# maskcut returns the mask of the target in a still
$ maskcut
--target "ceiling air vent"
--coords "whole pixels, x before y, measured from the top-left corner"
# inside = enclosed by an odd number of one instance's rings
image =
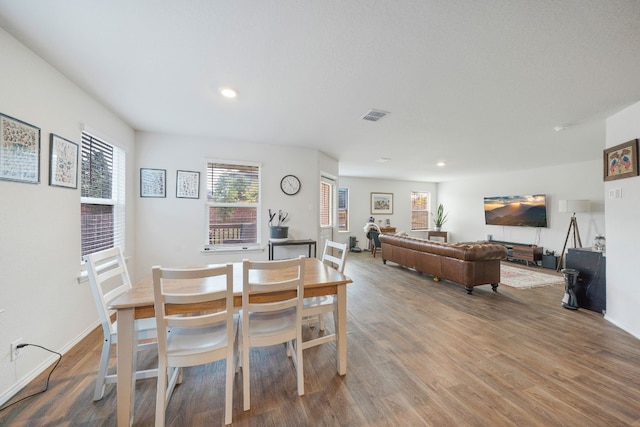
[[[362,117],[363,120],[366,120],[374,122],[378,121],[390,113],[385,111],[372,109],[363,116]]]

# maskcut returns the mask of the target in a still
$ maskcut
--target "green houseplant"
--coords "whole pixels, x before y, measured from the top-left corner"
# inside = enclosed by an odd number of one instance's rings
[[[440,231],[443,224],[447,221],[448,217],[448,213],[444,212],[444,208],[442,203],[438,205],[438,206],[434,219],[435,230]]]

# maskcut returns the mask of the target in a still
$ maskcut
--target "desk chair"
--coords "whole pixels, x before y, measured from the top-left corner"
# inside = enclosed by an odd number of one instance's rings
[[[85,265],[94,298],[99,315],[103,331],[104,340],[93,400],[96,401],[101,400],[104,395],[106,384],[117,382],[117,374],[108,374],[109,360],[111,346],[117,344],[117,320],[112,322],[112,312],[107,308],[110,302],[131,288],[131,283],[121,249],[117,247],[84,256]],[[137,345],[137,351],[153,348],[157,349],[156,334],[156,325],[153,318],[136,320],[138,333],[138,340],[148,340]],[[149,369],[136,372],[136,379],[152,378],[157,376],[157,369]],[[153,342],[148,341],[152,338]]]
[[[319,325],[319,331],[325,331],[325,322],[324,317],[326,313],[335,312],[335,296],[323,296],[315,297],[305,298],[303,302],[303,324],[311,326]],[[323,253],[322,260],[325,264],[331,264],[340,274],[344,272],[347,250],[347,244],[327,240],[325,246]],[[303,349],[324,343],[325,342],[335,340],[335,335],[331,335],[333,336],[314,339],[303,342]]]
[[[381,248],[381,243],[379,239],[379,232],[372,230],[370,234],[372,241],[372,246],[371,250],[374,258],[375,258],[377,251],[378,248]]]
[[[286,343],[288,355],[292,358],[296,371],[298,395],[302,396],[304,391],[303,362],[301,328],[303,298],[304,256],[295,259],[271,261],[243,261],[243,285],[242,308],[240,316],[241,360],[243,375],[243,407],[245,411],[250,410],[250,375],[249,352],[252,347],[262,347]],[[273,293],[282,294],[284,291],[287,295],[276,298]]]
[[[156,404],[156,427],[165,425],[166,409],[176,384],[181,381],[181,371],[183,367],[202,365],[221,360],[226,360],[225,405],[225,426],[232,423],[234,363],[237,355],[237,328],[234,322],[233,291],[233,264],[209,267],[188,269],[164,269],[158,266],[152,267],[155,316],[158,332],[158,374]],[[207,284],[212,279],[217,279],[221,286],[207,287],[201,285],[194,289],[179,288],[194,279],[207,279]],[[180,304],[181,311],[178,315],[170,311],[174,304]],[[220,388],[212,383],[207,386]],[[170,281],[165,287],[165,279]]]

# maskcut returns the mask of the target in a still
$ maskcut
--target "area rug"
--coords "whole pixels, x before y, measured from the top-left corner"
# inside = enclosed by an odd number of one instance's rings
[[[555,284],[564,283],[563,277],[527,269],[509,266],[503,263],[501,266],[501,278],[500,285],[521,289],[527,289]]]

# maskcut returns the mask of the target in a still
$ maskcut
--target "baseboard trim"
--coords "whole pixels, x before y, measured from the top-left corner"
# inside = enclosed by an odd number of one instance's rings
[[[56,355],[50,355],[43,362],[20,379],[4,392],[0,396],[0,407],[5,405],[8,402],[19,392],[39,375],[49,368],[58,358]],[[63,355],[89,335],[96,327],[100,326],[100,321],[97,320],[72,341],[66,345],[61,350],[57,351]]]

